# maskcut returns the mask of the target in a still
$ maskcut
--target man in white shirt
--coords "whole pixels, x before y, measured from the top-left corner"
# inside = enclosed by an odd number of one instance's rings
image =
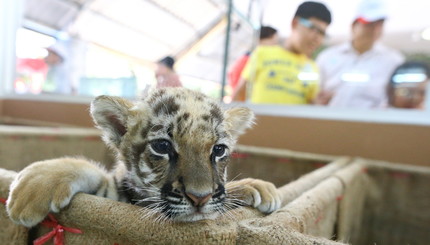
[[[360,3],[356,17],[352,24],[352,41],[326,49],[318,56],[316,61],[320,68],[321,86],[320,93],[315,103],[338,107],[372,108],[385,107],[387,104],[387,85],[391,75],[395,68],[404,62],[404,58],[401,53],[376,42],[381,37],[384,23],[387,16],[383,2],[376,0],[365,0]]]

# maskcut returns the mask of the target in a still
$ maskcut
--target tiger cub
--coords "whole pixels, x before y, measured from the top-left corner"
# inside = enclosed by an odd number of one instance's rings
[[[64,158],[35,162],[21,171],[11,185],[7,205],[7,211],[11,219],[17,223],[30,227],[40,223],[49,212],[58,212],[70,203],[73,196],[79,191],[150,208],[153,212],[161,213],[166,220],[181,221],[196,221],[204,219],[212,219],[240,205],[252,206],[265,213],[269,213],[279,208],[281,204],[280,198],[274,185],[265,181],[254,179],[248,179],[226,182],[226,170],[232,150],[239,135],[253,124],[254,114],[248,108],[235,108],[224,110],[211,99],[198,92],[182,88],[165,88],[153,92],[141,101],[133,102],[117,97],[99,96],[91,104],[91,114],[97,127],[101,129],[105,143],[115,152],[117,159],[116,166],[112,172],[108,172],[97,164],[84,159],[72,158]]]

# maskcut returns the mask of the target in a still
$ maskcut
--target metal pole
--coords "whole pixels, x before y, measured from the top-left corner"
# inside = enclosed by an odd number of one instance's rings
[[[222,74],[221,99],[220,97],[221,102],[222,102],[225,95],[225,88],[227,76],[227,70],[229,54],[230,39],[231,21],[231,17],[233,6],[233,0],[228,0],[228,1],[227,22],[224,51],[223,64]]]
[[[15,75],[16,67],[15,68],[16,54],[15,52],[16,48],[16,33],[22,23],[24,4],[24,0],[17,0],[13,1],[5,0],[0,0],[0,51],[0,95],[8,94],[13,92],[14,87],[13,83],[15,79]]]

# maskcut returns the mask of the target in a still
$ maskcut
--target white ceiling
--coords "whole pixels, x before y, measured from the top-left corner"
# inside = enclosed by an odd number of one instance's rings
[[[176,55],[189,48],[217,24],[224,15],[226,5],[215,0],[130,0],[117,1],[113,0],[26,0],[25,11],[25,18],[56,30],[65,32],[74,37],[100,45],[132,57],[149,61],[155,61],[166,55]]]

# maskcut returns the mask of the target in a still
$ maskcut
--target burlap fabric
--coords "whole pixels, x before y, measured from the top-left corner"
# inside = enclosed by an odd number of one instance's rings
[[[341,158],[298,179],[279,188],[283,200],[283,207],[275,213],[265,216],[253,209],[241,208],[216,220],[191,223],[173,223],[157,221],[157,217],[147,215],[147,209],[86,194],[78,194],[67,208],[56,216],[62,226],[81,229],[83,234],[65,233],[65,244],[236,244],[366,244],[391,245],[412,244],[423,245],[430,244],[430,232],[429,198],[430,168],[418,167],[360,159]],[[0,244],[27,244],[29,233],[27,229],[10,222],[5,212],[4,205],[0,204],[0,221],[2,225],[0,232]],[[6,197],[9,185],[16,173],[0,169],[0,197]],[[46,234],[52,230],[39,224],[36,228],[36,234],[33,239]]]
[[[412,166],[408,165],[362,159],[366,164],[367,187],[361,202],[363,211],[357,213],[355,220],[355,224],[348,227],[351,230],[349,240],[353,244],[404,245],[404,244],[417,245],[426,245],[430,244],[430,167]],[[358,210],[353,205],[347,207],[344,213],[351,215]]]
[[[38,127],[20,126],[0,125],[0,167],[10,170],[19,171],[31,163],[37,161],[66,156],[84,156],[89,159],[104,163],[109,169],[113,162],[113,157],[101,139],[99,130],[95,129],[77,128],[51,127]]]
[[[28,236],[28,229],[22,226],[19,226],[13,223],[8,217],[5,208],[4,203],[0,203],[0,222],[1,226],[0,233],[0,244],[11,245],[21,245],[27,244]],[[9,186],[16,174],[16,172],[5,170],[0,168],[0,198],[6,199],[8,195],[9,190]]]
[[[341,159],[306,175],[286,186],[280,188],[285,206],[279,211],[264,217],[256,210],[248,208],[241,208],[217,220],[188,223],[173,223],[157,221],[157,217],[144,215],[148,212],[143,208],[98,197],[85,194],[78,194],[67,208],[56,216],[61,225],[80,229],[82,234],[65,233],[65,244],[192,244],[342,244],[332,240],[336,219],[339,196],[344,192],[344,184],[336,177],[331,176],[345,168],[347,159]],[[28,237],[23,231],[19,237],[0,235],[6,239],[13,239],[10,244],[19,244]],[[39,225],[37,238],[50,231]],[[3,186],[8,184],[11,180],[10,176],[2,182]],[[25,229],[15,225],[13,229]],[[8,219],[3,216],[1,222]],[[0,233],[7,232],[3,229]]]
[[[249,177],[261,179],[272,182],[278,187],[280,187],[304,175],[324,166],[333,161],[339,158],[339,157],[317,154],[298,152],[285,149],[278,149],[258,147],[237,145],[232,160],[229,164],[228,175],[229,173],[229,179],[240,179]]]

